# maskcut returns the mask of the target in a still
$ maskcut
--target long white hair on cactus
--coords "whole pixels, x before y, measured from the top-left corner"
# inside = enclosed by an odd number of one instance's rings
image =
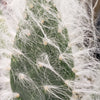
[[[13,52],[13,48],[14,38],[16,34],[16,30],[18,26],[19,20],[21,20],[23,17],[23,15],[22,15],[25,9],[25,0],[20,0],[22,1],[18,0],[17,1],[15,0],[1,0],[0,3],[0,9],[2,13],[0,16],[0,100],[13,100],[13,98],[17,98],[21,95],[18,93],[14,93],[11,88],[10,79],[10,72],[11,68],[10,66],[11,60],[11,56]]]
[[[69,46],[70,47],[72,48],[72,54],[74,59],[74,65],[73,72],[75,72],[76,76],[75,80],[72,82],[69,83],[74,83],[69,85],[72,87],[73,93],[72,100],[96,100],[100,99],[100,85],[99,87],[100,82],[99,77],[100,79],[100,63],[99,59],[96,58],[95,54],[97,53],[96,50],[97,44],[96,29],[94,23],[94,8],[96,7],[98,0],[95,4],[93,8],[93,0],[54,0],[56,6],[61,16],[62,22],[68,30],[68,34],[70,39]]]
[[[50,66],[48,55],[46,54],[41,55],[40,59],[37,59],[37,63],[38,67],[44,67],[50,70],[63,80],[68,86],[72,88],[73,92],[73,97],[70,99],[75,100],[97,100],[99,99],[95,96],[100,94],[99,87],[99,82],[100,84],[99,77],[100,69],[99,71],[100,62],[95,58],[97,57],[93,57],[93,52],[95,51],[96,47],[96,41],[95,28],[93,20],[94,13],[93,10],[92,1],[90,0],[89,2],[85,0],[82,1],[78,0],[54,0],[55,4],[56,4],[59,11],[58,17],[61,17],[62,21],[59,26],[60,29],[57,31],[61,31],[62,25],[66,27],[68,30],[68,32],[70,40],[69,47],[73,48],[72,49],[72,53],[71,55],[67,55],[67,53],[62,53],[59,48],[57,44],[56,45],[55,40],[49,39],[46,35],[43,29],[39,23],[43,24],[45,20],[37,19],[36,19],[28,7],[25,6],[26,0],[7,0],[6,10],[3,4],[1,7],[2,11],[3,11],[3,15],[2,19],[6,21],[1,22],[4,24],[4,28],[0,29],[0,36],[4,37],[0,39],[4,41],[2,46],[0,46],[0,57],[1,55],[0,64],[0,70],[1,68],[0,77],[0,99],[3,100],[12,100],[15,96],[15,98],[20,96],[20,94],[12,92],[10,84],[9,72],[11,68],[10,67],[10,63],[12,51],[13,50],[21,54],[21,51],[12,49],[13,48],[12,46],[14,42],[14,38],[16,34],[16,29],[18,29],[18,25],[19,21],[20,20],[27,16],[27,15],[23,16],[23,13],[26,7],[28,13],[32,19],[32,20],[36,22],[37,25],[41,30],[45,38],[43,38],[43,44],[45,45],[49,44],[58,49],[59,53],[60,53],[59,58],[59,60],[64,60],[68,65],[68,60],[73,58],[72,57],[73,55],[74,59],[74,66],[76,66],[72,69],[75,73],[77,77],[74,81],[65,80],[59,73],[55,71],[51,65]],[[68,96],[70,98],[67,93],[67,89],[64,88],[66,87],[60,87],[52,85],[44,85],[43,83],[43,88],[52,95],[58,98],[59,99],[64,100],[57,95],[57,93],[65,95],[63,96]],[[26,73],[20,73],[16,76],[18,76],[19,80],[22,84],[23,85],[25,85],[25,82],[28,82],[38,89],[36,85],[27,75]],[[32,34],[28,31],[30,30],[23,30],[21,38],[22,38],[24,42],[27,38],[23,38],[25,32],[28,37]],[[40,5],[49,13],[53,15],[53,17],[57,15],[48,10],[51,9],[47,6],[46,8],[44,4]],[[34,7],[31,3],[30,8]],[[6,32],[2,29],[5,29],[6,27]],[[34,28],[30,26],[33,30],[35,29]],[[7,62],[5,66],[5,61]],[[88,10],[90,11],[88,13],[87,9]],[[51,0],[47,0],[48,2]],[[6,56],[4,54],[5,52]]]

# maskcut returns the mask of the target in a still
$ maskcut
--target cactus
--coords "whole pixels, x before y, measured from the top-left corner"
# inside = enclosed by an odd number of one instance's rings
[[[10,4],[9,1],[9,0],[6,1],[2,0],[0,2],[0,100],[12,100],[12,99],[17,97],[20,95],[17,93],[12,91],[10,81],[10,73],[11,67],[10,65],[11,61],[12,53],[16,52],[15,51],[13,47],[14,38],[16,34],[16,29],[18,22],[18,21],[20,18],[20,16],[17,17],[16,14],[17,13],[18,16],[17,10],[16,12],[16,8],[14,10],[14,5],[12,5],[13,3]],[[19,12],[18,10],[19,13],[23,10],[19,8]],[[9,2],[9,5],[6,4],[8,4]],[[16,4],[18,4],[17,2]]]
[[[17,93],[12,92],[10,82],[10,72],[11,68],[10,65],[12,53],[14,37],[13,38],[14,34],[12,34],[11,30],[10,32],[7,24],[6,18],[3,17],[5,16],[0,15],[0,100],[10,100],[14,97],[17,97],[15,96],[19,94]]]
[[[68,87],[69,81],[67,80],[73,80],[74,78],[74,74],[71,69],[73,66],[73,64],[71,52],[71,48],[69,46],[68,48],[68,43],[69,39],[68,38],[67,29],[63,26],[59,13],[56,8],[53,2],[44,0],[30,0],[32,1],[27,1],[26,5],[26,9],[24,13],[24,18],[25,19],[20,22],[17,34],[15,38],[14,46],[16,51],[15,54],[13,54],[11,62],[11,84],[13,91],[19,93],[20,97],[19,99],[24,100],[70,100],[70,98],[72,94],[70,87]]]
[[[99,24],[98,10],[99,1],[93,0],[95,1],[89,0],[50,0],[1,0],[0,3],[0,100],[100,100],[100,85],[99,87],[100,82],[99,78],[100,74],[100,50]],[[94,23],[95,18],[98,20]],[[95,23],[97,27],[95,27]]]
[[[98,0],[96,0],[96,2],[93,7],[93,1],[91,0],[82,1],[80,0],[65,0],[59,1],[55,0],[55,3],[58,9],[62,16],[62,18],[61,18],[63,23],[68,29],[68,33],[70,42],[69,44],[71,45],[74,64],[74,66],[73,71],[74,71],[76,76],[74,81],[73,82],[73,87],[75,88],[72,88],[74,92],[74,96],[72,96],[71,100],[99,100],[100,98],[100,86],[97,84],[100,84],[100,80],[98,79],[100,74],[100,69],[99,71],[100,63],[100,53],[99,38],[99,34],[94,24],[94,16],[95,18],[94,12],[95,8],[98,4],[99,3]],[[66,14],[65,12],[66,10]],[[96,86],[98,87],[95,87]]]

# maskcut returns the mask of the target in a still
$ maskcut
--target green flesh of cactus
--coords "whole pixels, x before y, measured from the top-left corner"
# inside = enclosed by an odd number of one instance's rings
[[[74,74],[71,69],[74,65],[72,59],[68,59],[68,65],[63,59],[59,58],[60,54],[71,54],[71,49],[68,49],[68,38],[67,29],[62,26],[61,25],[62,30],[59,29],[59,23],[61,23],[60,17],[59,19],[58,16],[58,12],[53,3],[52,2],[48,2],[44,0],[29,0],[33,2],[27,2],[27,5],[25,13],[27,15],[25,19],[21,21],[19,27],[16,37],[15,36],[14,48],[21,51],[22,53],[15,52],[12,56],[11,63],[11,75],[10,73],[11,81],[11,85],[12,89],[14,92],[18,92],[20,94],[20,98],[14,99],[17,100],[61,100],[59,99],[66,100],[70,100],[71,94],[72,96],[71,90],[64,82],[64,80],[73,80],[74,78]],[[43,87],[47,85],[50,86],[54,86],[54,87],[47,90],[43,89],[45,88]],[[24,76],[25,74],[24,78],[20,78],[21,72]],[[42,5],[44,5],[44,9]],[[48,7],[50,8],[46,8],[46,6]]]

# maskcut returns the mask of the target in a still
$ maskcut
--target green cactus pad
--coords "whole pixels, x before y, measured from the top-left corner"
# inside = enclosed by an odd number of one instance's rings
[[[65,80],[73,80],[75,76],[71,69],[74,65],[72,59],[71,53],[71,49],[68,46],[68,40],[69,42],[67,31],[67,29],[62,25],[59,13],[56,8],[52,2],[48,2],[44,0],[30,0],[30,2],[28,1],[27,3],[26,10],[23,15],[24,15],[25,19],[23,19],[20,23],[18,30],[18,32],[15,38],[14,47],[14,54],[12,55],[11,64],[11,83],[12,89],[14,92],[18,92],[20,94],[20,98],[14,100],[70,100],[71,94],[71,89],[65,84]]]

